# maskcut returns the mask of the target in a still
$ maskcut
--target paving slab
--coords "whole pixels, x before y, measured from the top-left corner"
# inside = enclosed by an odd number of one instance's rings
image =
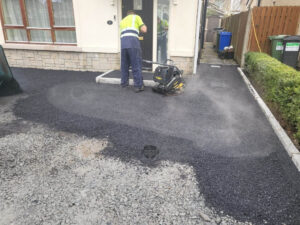
[[[117,70],[113,71],[102,77],[105,78],[120,78],[121,80],[121,71]],[[142,72],[143,79],[146,80],[153,80],[153,73],[149,72]],[[132,80],[133,78],[133,76],[131,71],[129,76]]]
[[[237,65],[237,63],[232,59],[222,59],[218,57],[218,55],[213,46],[213,43],[211,42],[206,42],[204,43],[204,47],[202,50],[200,61],[202,63],[212,64],[223,65]]]
[[[184,94],[168,97],[153,93],[150,88],[139,94],[134,93],[131,88],[123,89],[115,85],[97,84],[93,81],[98,74],[83,72],[55,71],[13,68],[14,74],[25,92],[14,104],[6,107],[3,112],[7,118],[2,124],[13,124],[8,132],[0,133],[0,157],[5,163],[1,175],[0,191],[6,195],[0,195],[0,202],[4,202],[7,207],[0,206],[0,215],[6,215],[6,220],[21,224],[22,218],[32,223],[39,221],[35,218],[44,218],[48,223],[79,224],[87,221],[91,224],[202,224],[296,224],[300,222],[300,182],[300,175],[281,144],[261,110],[249,92],[235,66],[212,67],[206,64],[200,64],[198,75],[188,78]],[[157,150],[145,155],[145,146],[155,146]],[[19,157],[17,163],[12,159],[15,154]],[[19,135],[20,124],[26,124]],[[9,197],[14,193],[18,193],[17,198]],[[29,210],[43,208],[47,214],[40,210]],[[36,205],[26,208],[27,203]]]

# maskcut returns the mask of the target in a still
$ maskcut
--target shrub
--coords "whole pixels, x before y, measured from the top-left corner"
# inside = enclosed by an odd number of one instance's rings
[[[251,78],[262,88],[263,92],[263,97],[268,101],[273,103],[277,108],[282,115],[282,116],[290,126],[294,128],[296,132],[295,136],[300,144],[300,72],[299,72],[264,53],[252,52],[248,52],[245,57],[246,65],[246,69],[249,73]]]

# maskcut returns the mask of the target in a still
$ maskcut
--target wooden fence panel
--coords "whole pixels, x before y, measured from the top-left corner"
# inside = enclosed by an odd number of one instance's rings
[[[234,59],[240,64],[241,62],[243,46],[244,39],[245,35],[244,35],[246,30],[247,20],[249,12],[242,12],[242,13],[227,17],[222,20],[222,27],[227,31],[231,32],[232,34],[231,44],[234,48],[235,54]]]
[[[300,13],[300,6],[276,6],[272,7],[256,7],[252,9],[253,21],[254,25],[252,23],[248,47],[249,51],[260,51],[255,37],[254,31],[254,27],[256,31],[258,42],[260,46],[262,52],[270,54],[271,50],[271,41],[269,40],[269,36],[276,35],[284,34],[289,35],[297,35],[298,24]]]
[[[259,46],[260,46],[262,52],[270,54],[271,50],[271,42],[268,36],[284,34],[289,35],[296,35],[298,30],[300,27],[300,6],[273,6],[271,7],[254,7],[251,13],[247,12],[243,12],[239,14],[228,17],[222,19],[222,27],[226,30],[232,32],[232,44],[235,50],[235,58],[238,63],[241,64],[241,58],[242,58],[247,21],[250,23],[249,25],[251,28],[249,33],[249,37],[247,47],[248,51],[259,51]],[[255,28],[257,39],[255,37],[254,28]],[[247,19],[250,13],[251,18]],[[257,40],[258,40],[259,45],[258,47]]]
[[[235,60],[241,65],[242,61],[241,63],[242,58],[243,50],[245,35],[246,31],[247,23],[249,12],[244,12],[240,14],[240,19],[239,17],[240,24],[239,22],[238,37],[239,37],[238,42],[236,45],[235,56]]]

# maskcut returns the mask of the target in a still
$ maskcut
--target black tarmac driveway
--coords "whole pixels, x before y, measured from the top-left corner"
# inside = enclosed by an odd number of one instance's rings
[[[21,118],[39,123],[45,124],[57,130],[71,132],[90,137],[107,137],[114,144],[104,150],[105,156],[116,158],[127,162],[139,161],[146,167],[155,167],[160,161],[167,160],[193,166],[201,191],[205,195],[206,204],[219,212],[223,212],[241,221],[249,221],[255,224],[300,224],[300,175],[290,160],[267,120],[246,87],[234,66],[223,66],[215,68],[202,63],[197,76],[187,79],[185,94],[165,97],[154,93],[148,87],[144,92],[137,94],[130,88],[121,89],[118,85],[96,84],[94,79],[99,73],[60,71],[14,68],[13,72],[28,97],[19,100],[14,109],[14,113]],[[157,147],[159,154],[152,160],[146,159],[142,152],[145,145],[152,145]]]

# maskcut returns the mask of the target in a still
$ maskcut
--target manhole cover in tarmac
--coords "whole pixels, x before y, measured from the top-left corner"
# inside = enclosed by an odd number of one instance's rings
[[[159,153],[159,151],[156,146],[150,145],[146,145],[142,151],[142,155],[146,158],[149,159],[153,160],[152,159],[156,158],[156,157]]]

